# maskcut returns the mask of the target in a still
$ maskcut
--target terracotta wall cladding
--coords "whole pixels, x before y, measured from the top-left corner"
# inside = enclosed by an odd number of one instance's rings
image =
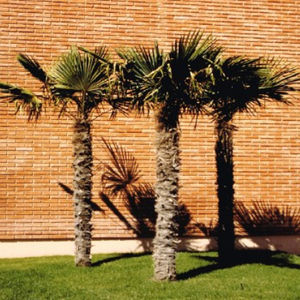
[[[246,54],[252,56],[279,56],[293,66],[299,66],[300,30],[300,2],[296,0],[259,0],[169,1],[165,0],[133,1],[94,1],[74,0],[70,1],[0,0],[0,80],[18,84],[32,86],[33,82],[17,63],[15,59],[17,53],[22,52],[33,55],[45,66],[49,66],[52,60],[74,44],[90,48],[101,45],[108,45],[111,49],[142,44],[149,47],[156,39],[165,49],[176,36],[200,28],[213,34],[226,49],[228,54]],[[0,103],[0,240],[40,239],[64,239],[73,237],[72,200],[57,186],[59,182],[72,186],[72,150],[71,145],[72,121],[66,117],[57,120],[57,114],[49,109],[37,123],[27,123],[25,115],[14,115],[14,108],[4,103]],[[289,107],[267,103],[266,107],[257,111],[255,115],[237,115],[235,122],[239,129],[234,135],[235,143],[234,159],[235,163],[236,199],[245,203],[255,200],[269,201],[279,206],[285,204],[300,207],[300,98],[298,93],[290,99],[295,104]],[[195,131],[189,117],[182,119],[182,167],[180,200],[187,205],[195,222],[207,223],[216,218],[217,202],[215,189],[214,132],[212,122],[207,118],[200,118]],[[153,117],[120,117],[111,122],[106,116],[96,120],[93,127],[95,163],[107,158],[100,141],[101,136],[114,140],[124,146],[135,155],[140,165],[144,181],[153,183],[155,179],[154,126]],[[133,235],[106,209],[106,214],[96,213],[93,220],[95,238],[129,237]],[[94,200],[105,208],[98,198],[100,174],[95,171]]]

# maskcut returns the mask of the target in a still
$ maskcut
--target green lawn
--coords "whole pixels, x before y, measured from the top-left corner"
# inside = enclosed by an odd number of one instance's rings
[[[93,259],[94,265],[90,268],[77,268],[73,266],[73,258],[69,256],[17,259],[0,259],[0,299],[20,299],[24,300],[33,299],[117,299],[223,299],[300,299],[300,257],[282,253],[256,252],[249,252],[238,255],[237,263],[234,267],[219,269],[216,263],[216,252],[207,253],[179,253],[177,260],[178,282],[159,283],[152,280],[152,261],[151,256],[142,254],[122,255],[115,254],[107,255],[95,255]]]

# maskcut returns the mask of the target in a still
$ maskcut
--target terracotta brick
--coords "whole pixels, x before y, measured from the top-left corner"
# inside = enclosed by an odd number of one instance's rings
[[[0,0],[0,81],[9,82],[37,89],[39,85],[16,63],[16,55],[20,52],[35,56],[46,68],[50,66],[54,59],[74,44],[92,49],[96,46],[107,45],[111,50],[111,56],[115,57],[114,48],[142,45],[151,46],[156,40],[167,50],[175,37],[196,29],[202,29],[214,35],[230,55],[237,54],[241,55],[279,57],[291,65],[299,66],[300,26],[300,1],[290,0],[258,0],[198,1],[192,0],[178,1],[162,0],[86,1],[82,0],[64,1],[53,0],[37,1]],[[25,115],[14,115],[14,107],[0,101],[0,240],[45,239],[71,239],[73,235],[73,210],[71,197],[62,191],[57,182],[72,186],[72,121],[65,116],[58,120],[56,113],[50,107],[37,123],[28,123]],[[235,187],[237,200],[248,203],[254,200],[270,201],[278,206],[288,204],[298,208],[300,204],[300,106],[299,93],[291,97],[294,106],[267,104],[265,109],[260,109],[253,115],[239,114],[235,120],[238,130],[234,135]],[[95,238],[131,237],[132,233],[110,212],[98,197],[101,175],[97,168],[99,161],[106,161],[107,157],[100,142],[101,136],[110,139],[125,147],[134,154],[139,164],[145,182],[155,183],[155,171],[154,123],[152,114],[147,118],[133,114],[128,117],[120,116],[110,122],[108,115],[96,120],[93,126],[95,164],[93,193],[95,202],[105,209],[105,214],[95,213],[93,221]],[[191,118],[187,116],[181,120],[182,167],[180,201],[186,204],[192,215],[193,221],[208,224],[212,219],[216,220],[217,206],[215,179],[214,144],[215,136],[212,122],[206,117],[199,119],[197,129],[193,129]],[[118,201],[117,206],[125,213],[124,206]],[[191,234],[200,235],[199,230],[194,230]]]

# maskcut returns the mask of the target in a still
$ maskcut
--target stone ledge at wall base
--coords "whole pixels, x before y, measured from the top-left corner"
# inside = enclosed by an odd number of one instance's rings
[[[74,241],[0,241],[0,258],[36,257],[41,256],[66,255],[74,255]],[[276,251],[283,251],[289,253],[300,255],[300,235],[291,235],[289,236],[267,236],[245,237],[238,237],[236,240],[236,249],[262,249]],[[94,240],[92,244],[92,253],[127,253],[150,252],[152,248],[152,239],[112,239]],[[182,238],[178,245],[178,251],[207,251],[216,250],[217,246],[215,238],[187,238]]]

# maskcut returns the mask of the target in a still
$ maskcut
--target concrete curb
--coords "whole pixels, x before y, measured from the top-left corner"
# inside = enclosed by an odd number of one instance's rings
[[[5,241],[0,243],[0,258],[36,257],[41,256],[66,255],[74,255],[74,245],[73,241]],[[300,255],[300,235],[294,235],[292,236],[268,236],[246,237],[238,237],[236,240],[236,249],[266,249],[274,251],[282,251],[295,254]],[[110,240],[94,240],[92,244],[92,254],[101,253],[128,253],[149,252],[152,248],[152,239],[112,239]],[[182,238],[177,246],[180,251],[205,251],[216,250],[216,240],[213,238]]]

